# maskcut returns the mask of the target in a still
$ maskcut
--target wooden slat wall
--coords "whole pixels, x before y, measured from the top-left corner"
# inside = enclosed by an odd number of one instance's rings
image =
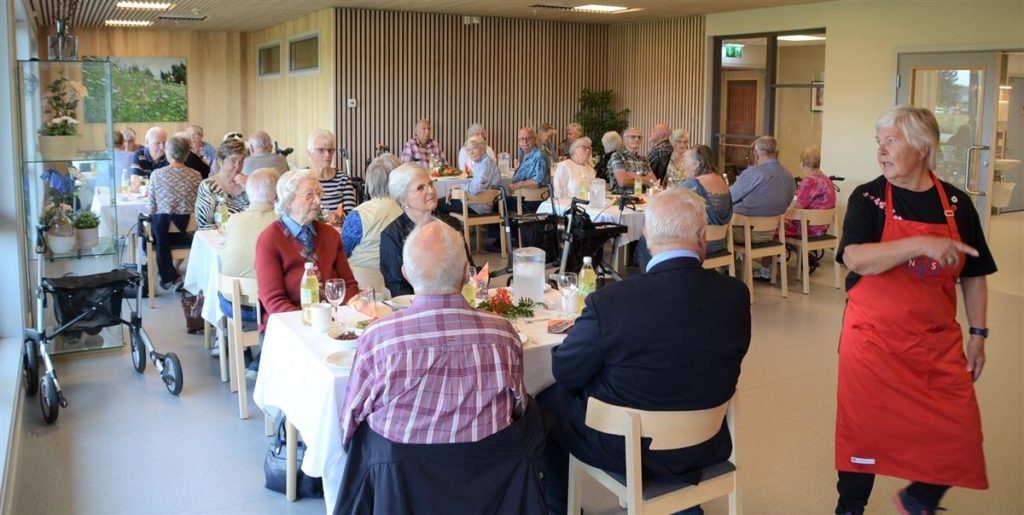
[[[645,133],[644,152],[648,149],[647,134],[655,124],[663,122],[674,128],[689,129],[692,144],[707,143],[709,139],[704,133],[704,106],[708,100],[704,94],[706,47],[703,15],[650,22],[610,26],[608,41],[608,86],[615,91],[616,109],[631,108],[630,125],[640,127]]]
[[[292,147],[295,151],[288,159],[301,167],[308,166],[309,160],[306,145],[309,134],[319,127],[334,131],[336,118],[335,90],[337,42],[333,9],[325,9],[263,30],[245,34],[245,81],[247,85],[248,116],[245,126],[239,129],[247,136],[258,129],[266,130],[282,147]],[[319,30],[320,73],[291,75],[288,71],[288,41],[291,37]],[[280,43],[281,71],[279,77],[257,78],[258,46],[272,42]]]
[[[482,18],[480,25],[463,25],[462,16],[352,9],[336,9],[339,43],[337,71],[337,93],[339,144],[350,148],[354,173],[360,174],[376,143],[388,144],[396,155],[412,133],[417,120],[426,116],[433,121],[434,136],[454,163],[468,125],[481,122],[489,131],[491,144],[497,152],[514,152],[517,128],[551,122],[563,130],[577,111],[577,97],[582,88],[605,89],[607,81],[607,26],[501,18]],[[345,107],[347,98],[356,98],[357,108]]]
[[[79,56],[155,57],[185,57],[187,66],[188,122],[173,123],[163,122],[159,124],[172,134],[185,129],[190,122],[204,126],[206,140],[216,146],[225,132],[242,128],[244,118],[241,79],[242,75],[241,58],[241,33],[235,32],[168,31],[127,29],[84,29],[74,29],[80,39]],[[82,148],[98,148],[104,145],[94,143],[104,135],[87,124],[83,131]],[[152,124],[146,123],[114,124],[115,131],[130,126],[136,131],[140,145],[146,131]],[[46,38],[40,39],[40,55],[47,55]],[[51,27],[40,29],[41,34],[53,32]]]

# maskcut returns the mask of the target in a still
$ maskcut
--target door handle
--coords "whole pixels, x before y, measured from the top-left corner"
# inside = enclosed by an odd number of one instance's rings
[[[974,191],[970,189],[969,183],[971,176],[971,166],[973,162],[972,153],[979,150],[990,150],[990,147],[986,145],[972,145],[967,148],[967,158],[965,166],[964,189],[967,193],[976,196],[984,196],[986,192],[978,191]]]

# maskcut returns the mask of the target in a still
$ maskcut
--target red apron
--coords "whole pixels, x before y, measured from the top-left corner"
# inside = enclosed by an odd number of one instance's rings
[[[836,469],[846,471],[880,474],[933,484],[983,489],[988,487],[983,454],[980,415],[971,376],[966,370],[961,329],[956,320],[956,282],[964,261],[963,254],[957,267],[949,268],[923,255],[879,275],[862,276],[850,291],[840,339],[836,433]],[[930,224],[894,218],[891,185],[886,184],[883,242],[921,235],[928,235],[961,239],[942,184],[931,174],[946,216],[946,224]]]

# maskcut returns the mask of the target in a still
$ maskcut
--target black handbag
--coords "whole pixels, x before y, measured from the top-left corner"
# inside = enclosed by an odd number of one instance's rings
[[[267,451],[264,464],[265,488],[282,494],[286,494],[287,461],[285,428],[286,418],[282,417],[275,436]],[[302,441],[298,441],[296,455],[296,490],[297,498],[323,498],[323,479],[308,477],[300,470],[306,447]]]

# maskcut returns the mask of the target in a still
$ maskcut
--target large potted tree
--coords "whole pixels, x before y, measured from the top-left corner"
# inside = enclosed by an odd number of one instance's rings
[[[585,134],[592,140],[593,156],[600,156],[605,153],[601,141],[602,136],[609,131],[621,132],[628,127],[630,110],[624,109],[616,112],[612,110],[613,90],[593,91],[586,87],[580,94],[578,101],[580,110],[575,114],[575,121],[583,126]]]

